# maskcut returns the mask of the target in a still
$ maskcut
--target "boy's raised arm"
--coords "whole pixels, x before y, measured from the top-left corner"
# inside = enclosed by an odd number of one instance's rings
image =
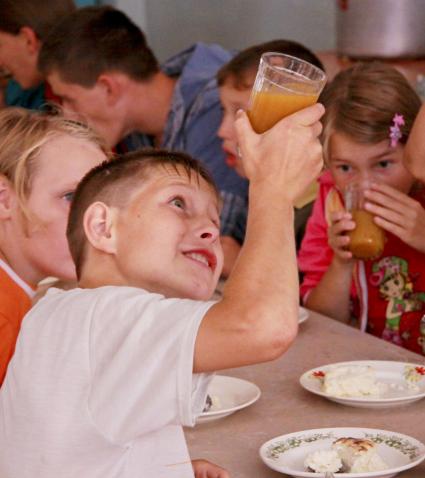
[[[274,359],[281,355],[294,340],[297,330],[299,290],[293,227],[293,202],[320,172],[322,165],[322,149],[317,138],[321,131],[319,120],[324,111],[323,105],[314,105],[282,120],[269,131],[261,135],[254,133],[245,113],[239,113],[236,125],[245,170],[250,181],[248,222],[245,242],[235,267],[226,284],[222,300],[210,308],[201,324],[195,346],[194,372],[200,372],[235,367]]]

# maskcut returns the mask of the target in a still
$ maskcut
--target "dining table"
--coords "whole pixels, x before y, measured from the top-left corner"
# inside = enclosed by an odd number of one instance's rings
[[[272,438],[289,433],[320,428],[351,427],[372,428],[402,433],[425,443],[425,399],[393,408],[359,408],[333,402],[324,397],[316,395],[302,388],[299,381],[301,375],[311,369],[344,361],[375,360],[407,362],[425,365],[425,357],[360,331],[354,327],[309,310],[308,320],[300,324],[297,338],[289,349],[275,361],[222,371],[218,374],[247,380],[257,385],[261,390],[261,397],[253,404],[226,417],[184,429],[191,457],[207,459],[227,469],[232,478],[281,478],[288,476],[271,469],[264,464],[259,455],[261,445]],[[398,478],[425,478],[425,460],[417,466],[398,474]]]

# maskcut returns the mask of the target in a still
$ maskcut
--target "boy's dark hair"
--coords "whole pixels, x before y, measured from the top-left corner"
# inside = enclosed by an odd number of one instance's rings
[[[291,40],[279,39],[252,46],[240,52],[231,60],[228,63],[221,67],[217,74],[217,81],[219,87],[230,81],[233,87],[239,90],[249,89],[253,86],[253,82],[262,54],[268,52],[275,52],[282,53],[302,59],[324,70],[323,64],[315,54],[301,44]]]
[[[152,171],[170,166],[180,174],[179,167],[184,169],[190,179],[194,173],[198,181],[201,176],[212,188],[218,198],[219,192],[210,174],[199,161],[184,153],[158,149],[145,149],[118,156],[111,161],[106,161],[97,166],[86,174],[77,187],[71,206],[67,228],[67,238],[72,257],[76,266],[77,277],[80,278],[83,264],[85,259],[85,252],[86,238],[83,223],[84,215],[88,207],[96,201],[100,201],[109,206],[120,208],[125,207],[135,190],[143,181],[147,179]]]
[[[63,18],[77,9],[73,0],[45,0],[41,1],[33,0],[0,0],[0,31],[8,33],[13,35],[17,35],[22,27],[30,27],[41,41],[45,39],[50,30]]]
[[[56,70],[64,81],[78,84],[85,87],[92,87],[102,73],[114,71],[124,73],[134,80],[139,81],[147,80],[159,70],[158,61],[147,44],[144,33],[122,12],[109,6],[81,8],[65,18],[51,30],[43,45],[39,55],[38,64],[39,71],[45,76]]]

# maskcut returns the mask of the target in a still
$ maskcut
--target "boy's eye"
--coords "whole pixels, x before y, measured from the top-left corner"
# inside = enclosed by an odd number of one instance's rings
[[[72,202],[75,192],[74,191],[66,193],[62,196],[66,201],[71,202]]]
[[[184,209],[185,207],[185,202],[183,198],[179,197],[176,197],[171,200],[171,204],[172,204],[179,208]]]

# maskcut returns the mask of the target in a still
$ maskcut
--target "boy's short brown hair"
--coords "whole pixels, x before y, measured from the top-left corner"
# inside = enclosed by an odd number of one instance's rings
[[[114,71],[124,73],[134,80],[139,81],[147,80],[159,70],[158,62],[153,53],[147,44],[144,33],[123,12],[108,6],[101,7],[88,7],[79,9],[65,18],[50,31],[42,46],[38,61],[38,69],[45,76],[56,70],[64,81],[78,84],[85,87],[92,87],[102,73]]]
[[[274,52],[281,53],[300,58],[324,70],[323,64],[315,54],[300,43],[291,40],[281,39],[277,39],[250,47],[240,52],[219,70],[217,74],[217,80],[218,86],[222,86],[229,81],[233,87],[239,90],[249,89],[254,85],[252,80],[256,73],[262,54],[268,52]]]
[[[80,182],[75,192],[70,211],[67,228],[67,237],[69,246],[76,268],[78,278],[80,278],[85,256],[86,237],[84,231],[83,221],[86,210],[93,202],[100,201],[111,207],[123,208],[127,204],[136,188],[149,177],[150,171],[170,166],[180,173],[179,168],[183,168],[189,178],[195,173],[197,179],[202,178],[211,186],[214,193],[219,197],[219,192],[209,172],[203,167],[201,163],[186,153],[157,149],[145,149],[118,156],[111,161],[106,161],[92,169]]]
[[[39,39],[43,41],[51,29],[63,18],[77,9],[73,0],[45,0],[41,1],[31,0],[0,0],[0,30],[13,35],[17,35],[22,27],[30,27],[36,34]]]

